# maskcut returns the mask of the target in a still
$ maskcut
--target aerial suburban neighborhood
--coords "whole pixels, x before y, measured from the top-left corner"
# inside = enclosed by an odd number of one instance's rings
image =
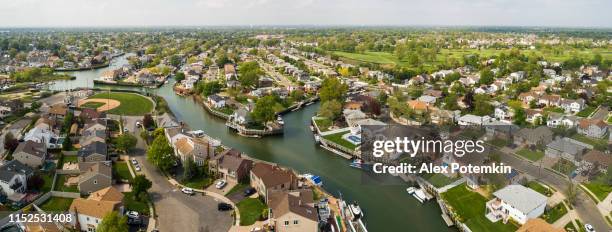
[[[304,22],[291,26],[255,26],[247,20],[235,26],[137,26],[140,19],[122,27],[103,23],[80,27],[23,24],[17,19],[0,25],[0,231],[127,231],[337,232],[398,231],[534,231],[575,232],[612,231],[612,32],[608,25],[579,27],[543,26],[417,26],[356,26],[360,20],[341,26]],[[375,156],[376,142],[386,136],[407,139],[406,130],[412,140],[436,138],[438,142],[475,141],[485,149],[460,155],[449,151],[425,151],[430,145],[399,151],[384,143],[382,155]],[[396,168],[415,165],[437,170],[493,166],[507,167],[503,173],[427,171],[379,174],[380,164]],[[192,5],[209,9],[227,9],[222,0]],[[395,4],[405,8],[404,3],[382,3],[380,10]],[[170,6],[167,12],[142,16],[177,14]],[[241,13],[244,6],[233,5]],[[341,9],[330,2],[330,9]]]

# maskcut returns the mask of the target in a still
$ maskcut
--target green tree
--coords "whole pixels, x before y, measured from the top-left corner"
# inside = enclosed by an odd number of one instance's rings
[[[185,79],[185,74],[182,72],[178,72],[174,75],[174,79],[175,79],[177,83],[180,82]]]
[[[253,61],[249,62],[246,62],[239,64],[238,79],[243,86],[255,86],[259,80],[259,76],[264,74],[264,73],[259,66],[257,62]]]
[[[453,94],[448,94],[444,99],[444,108],[448,110],[458,110],[460,109],[457,101],[458,100],[457,95]]]
[[[320,98],[323,103],[327,101],[333,100],[342,101],[346,94],[348,90],[348,86],[346,84],[342,84],[338,78],[332,78],[326,78],[322,83],[319,93]]]
[[[142,193],[146,193],[152,186],[152,182],[149,180],[143,175],[136,175],[136,177],[131,181],[132,193],[133,191],[135,197],[140,197]],[[143,200],[145,199],[141,199],[139,200]]]
[[[474,111],[473,113],[480,116],[490,115],[494,110],[494,108],[490,103],[489,95],[479,94],[474,97],[475,102],[474,103]]]
[[[480,84],[489,85],[493,83],[494,79],[494,75],[492,71],[488,68],[486,68],[480,71],[480,78],[479,82]]]
[[[326,117],[332,120],[334,120],[338,118],[342,112],[342,105],[339,101],[335,100],[329,100],[331,101],[327,101],[322,104],[319,110],[319,115],[323,117]]]
[[[117,211],[113,211],[104,216],[104,217],[96,229],[97,232],[128,232],[127,217],[125,216],[120,216]]]
[[[526,124],[526,114],[524,109],[522,108],[515,108],[514,111],[514,124],[521,126]]]
[[[184,168],[184,174],[183,176],[184,180],[189,180],[198,175],[198,171],[197,166],[191,157],[188,157],[186,161],[183,166]]]
[[[173,166],[175,159],[173,156],[173,150],[165,136],[157,136],[153,141],[149,147],[147,151],[147,159],[157,166],[157,167],[163,171],[168,171]]]
[[[277,102],[274,96],[270,95],[268,95],[257,100],[257,101],[253,110],[251,114],[254,120],[258,122],[264,123],[275,119],[275,112],[274,107],[277,103]]]
[[[117,149],[126,153],[131,149],[135,147],[137,143],[137,138],[132,135],[128,133],[123,133],[115,139],[115,144]]]
[[[205,96],[207,96],[215,94],[220,92],[222,87],[223,87],[219,82],[215,81],[210,81],[212,82],[206,82],[202,85],[202,89],[201,93]]]

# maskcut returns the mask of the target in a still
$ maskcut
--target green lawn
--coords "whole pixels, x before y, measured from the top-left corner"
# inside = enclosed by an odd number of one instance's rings
[[[548,197],[552,196],[553,192],[550,189],[536,181],[531,181],[527,184],[527,188],[528,187]]]
[[[143,115],[152,111],[153,107],[153,102],[143,96],[136,94],[129,93],[109,92],[111,93],[105,92],[91,96],[90,99],[96,98],[101,99],[107,99],[109,98],[121,102],[121,105],[115,108],[108,111],[108,113],[112,114],[125,115],[136,116]]]
[[[468,190],[465,184],[462,184],[450,189],[441,195],[444,200],[454,213],[458,215],[461,221],[465,223],[473,232],[482,231],[515,231],[518,227],[511,223],[503,224],[502,220],[495,223],[490,222],[485,216],[485,206],[487,199],[478,193]]]
[[[599,139],[588,137],[584,135],[580,134],[575,134],[570,138],[572,138],[578,141],[592,145],[595,149],[602,151],[606,151],[608,144],[608,143],[607,139]]]
[[[599,201],[603,201],[612,191],[612,186],[596,181],[592,181],[588,183],[584,183],[583,185],[587,188],[593,193],[594,193]]]
[[[510,141],[507,139],[496,138],[490,141],[489,142],[489,143],[497,147],[504,147],[510,144]]]
[[[40,175],[43,179],[44,180],[44,184],[42,188],[41,189],[42,192],[48,192],[52,190],[53,179],[54,175],[53,173],[41,173]]]
[[[237,205],[240,215],[240,226],[246,226],[254,224],[258,220],[262,219],[262,211],[267,207],[260,199],[256,198],[245,198],[244,200],[240,201]]]
[[[577,113],[576,116],[582,117],[586,117],[585,118],[591,115],[591,113],[593,113],[596,109],[596,107],[589,106],[585,106],[587,107],[583,110]]]
[[[576,166],[571,162],[564,159],[559,159],[559,161],[553,165],[553,169],[562,173],[569,176],[576,168]]]
[[[571,221],[567,223],[564,227],[564,229],[568,232],[578,232],[574,226],[573,222]]]
[[[72,192],[79,192],[78,189],[78,185],[66,186],[64,184],[69,176],[67,175],[57,175],[57,178],[56,183],[54,189],[55,191]]]
[[[333,142],[339,145],[349,149],[351,150],[355,150],[357,147],[358,146],[348,141],[341,137],[345,134],[350,133],[350,131],[343,131],[345,132],[341,132],[324,136],[322,137]]]
[[[553,223],[559,219],[567,213],[567,209],[564,204],[564,203],[561,202],[554,207],[550,209],[547,210],[541,217],[549,223]]]
[[[251,185],[247,184],[241,183],[239,183],[236,185],[225,194],[226,195],[230,195],[238,192],[242,192]]]
[[[332,122],[330,119],[326,118],[318,118],[314,120],[315,122],[315,123],[321,132],[324,132],[329,130],[329,126],[330,128],[332,126]]]
[[[114,173],[116,173],[118,178],[122,180],[126,180],[131,181],[133,178],[128,168],[128,164],[125,162],[117,162],[112,166]]]
[[[565,110],[563,108],[557,107],[546,107],[542,109],[544,110],[542,111],[547,112],[564,113],[565,113]]]
[[[208,177],[204,177],[200,176],[202,177],[195,177],[187,181],[182,181],[181,184],[194,189],[204,189],[210,185],[212,184],[213,179],[212,179]]]
[[[41,205],[39,206],[41,209],[47,213],[53,213],[53,212],[57,213],[64,212],[68,211],[69,208],[74,199],[70,198],[52,197]]]
[[[533,151],[528,149],[524,149],[524,148],[517,152],[517,154],[532,161],[537,161],[541,159],[545,155],[544,152],[538,151]]]
[[[125,208],[128,210],[132,211],[136,211],[140,213],[145,215],[149,215],[149,207],[146,201],[139,201],[135,200],[132,192],[125,192],[124,195],[124,200]]]
[[[92,108],[97,109],[97,108],[102,106],[106,104],[105,103],[97,102],[88,102],[83,104],[79,107],[84,108]]]
[[[460,178],[450,178],[442,174],[438,173],[436,173],[427,179],[428,182],[437,188],[443,187],[454,182],[455,181]]]

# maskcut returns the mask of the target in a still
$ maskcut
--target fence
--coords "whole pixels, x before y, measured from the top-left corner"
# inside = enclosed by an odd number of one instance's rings
[[[23,208],[11,213],[12,214],[20,214],[24,212],[29,212],[33,205],[39,205],[43,203],[49,199],[52,195],[50,192],[47,192],[39,197],[31,203]],[[1,219],[0,220],[0,225],[7,225],[10,221],[11,218],[10,215],[7,215],[7,216]]]

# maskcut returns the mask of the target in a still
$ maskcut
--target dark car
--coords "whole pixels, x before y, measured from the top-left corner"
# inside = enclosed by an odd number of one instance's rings
[[[231,210],[233,209],[232,205],[225,203],[218,203],[218,210],[221,211],[226,211]]]
[[[130,225],[141,225],[142,223],[142,219],[138,217],[139,218],[132,218],[128,217],[128,219],[127,224]]]
[[[257,191],[254,188],[250,187],[251,188],[247,188],[244,192],[244,196],[247,197],[255,193]]]

